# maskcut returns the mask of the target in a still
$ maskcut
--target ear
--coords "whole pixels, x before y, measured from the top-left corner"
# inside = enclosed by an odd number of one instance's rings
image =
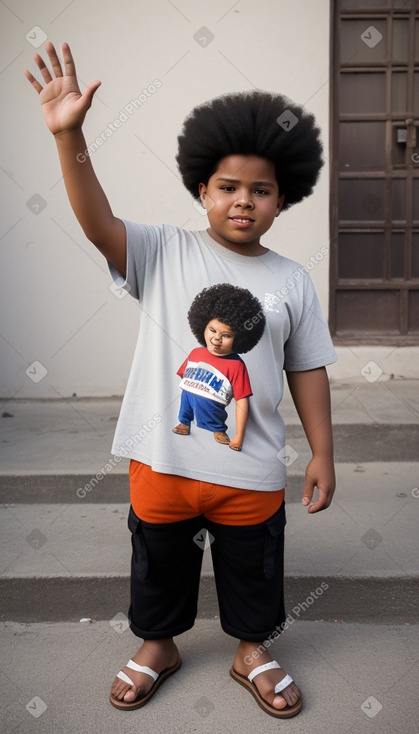
[[[207,187],[204,183],[200,183],[199,186],[199,194],[201,201],[203,207],[206,208],[206,204],[205,201],[206,197]]]
[[[275,217],[279,216],[280,213],[283,207],[285,199],[285,195],[284,194],[278,197],[277,210],[275,216]]]

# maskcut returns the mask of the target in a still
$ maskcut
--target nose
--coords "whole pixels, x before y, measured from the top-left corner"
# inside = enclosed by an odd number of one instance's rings
[[[237,198],[235,204],[236,207],[253,208],[253,203],[250,193],[245,190],[239,190]]]

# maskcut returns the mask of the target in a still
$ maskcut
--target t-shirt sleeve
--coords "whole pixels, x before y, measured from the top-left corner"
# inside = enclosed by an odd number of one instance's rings
[[[126,278],[124,279],[120,272],[108,261],[108,266],[115,285],[127,291],[135,298],[141,300],[145,278],[153,271],[159,250],[168,237],[164,225],[160,226],[134,223],[126,220],[122,220],[126,229],[127,258],[126,263]]]
[[[189,357],[188,359],[187,357],[179,368],[177,372],[177,376],[178,374],[182,379],[188,362]]]
[[[302,299],[294,313],[295,318],[291,326],[291,331],[284,348],[284,370],[289,371],[303,371],[317,368],[336,362],[337,358],[333,345],[328,325],[324,317],[312,280],[307,272],[301,283],[302,293],[298,294]],[[296,288],[293,294],[297,298]]]
[[[236,401],[242,399],[240,398],[249,397],[252,395],[252,390],[248,373],[246,366],[243,362],[237,362],[236,372],[233,379],[231,380],[234,398]]]

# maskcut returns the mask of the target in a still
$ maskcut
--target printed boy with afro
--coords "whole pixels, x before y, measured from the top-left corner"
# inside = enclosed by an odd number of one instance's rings
[[[26,70],[26,76],[40,97],[45,120],[55,139],[69,200],[85,234],[107,259],[113,280],[140,302],[141,318],[139,336],[112,448],[114,455],[129,457],[130,507],[128,522],[132,543],[130,627],[142,644],[111,684],[110,702],[118,709],[129,710],[145,706],[165,680],[181,667],[181,658],[174,638],[193,627],[196,616],[203,546],[196,541],[205,527],[212,536],[211,549],[222,630],[239,641],[229,675],[252,695],[264,712],[278,719],[296,716],[303,706],[303,695],[294,681],[271,655],[271,645],[288,626],[283,594],[286,463],[285,426],[279,410],[285,375],[312,452],[302,489],[302,505],[310,516],[329,507],[335,488],[329,383],[325,366],[337,359],[310,275],[301,265],[264,246],[262,239],[280,213],[310,194],[322,167],[320,132],[312,115],[283,95],[260,91],[227,94],[197,107],[189,114],[179,137],[178,166],[186,189],[206,207],[209,228],[193,232],[168,224],[139,224],[116,217],[94,172],[82,130],[84,119],[100,82],[95,80],[81,94],[69,45],[62,44],[62,63],[52,43],[45,43],[49,66],[37,52],[34,57],[42,83]],[[191,439],[182,439],[171,430],[176,423],[179,397],[176,370],[196,345],[184,317],[197,293],[221,282],[249,290],[261,302],[266,324],[257,347],[249,352],[245,359],[253,391],[246,427],[245,451],[223,451],[208,430],[195,431]],[[153,419],[153,431],[141,430]]]
[[[192,332],[202,347],[194,349],[184,361],[177,373],[182,379],[180,386],[182,391],[178,425],[172,431],[181,435],[189,435],[191,422],[195,416],[197,426],[212,431],[216,442],[227,445],[233,450],[241,451],[248,415],[248,398],[252,394],[247,369],[239,354],[250,351],[261,338],[266,323],[260,302],[247,290],[227,284],[218,284],[204,290],[196,296],[188,312],[188,319]],[[226,433],[227,407],[234,396],[236,403],[236,434],[231,441]]]

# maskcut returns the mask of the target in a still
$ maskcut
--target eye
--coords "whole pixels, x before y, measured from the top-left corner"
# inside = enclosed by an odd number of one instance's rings
[[[260,189],[256,190],[255,193],[259,195],[259,194],[264,195],[268,195],[268,191]]]
[[[228,193],[234,191],[235,189],[235,187],[234,186],[230,186],[226,185],[221,187],[221,190],[228,192]]]

